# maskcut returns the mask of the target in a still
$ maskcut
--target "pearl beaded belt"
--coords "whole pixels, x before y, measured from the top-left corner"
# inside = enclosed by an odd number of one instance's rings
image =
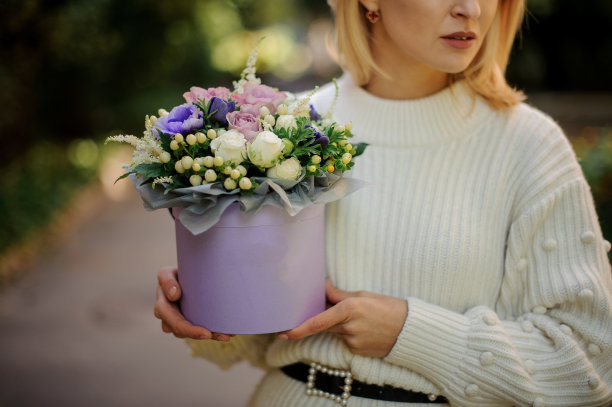
[[[351,396],[388,401],[411,403],[449,403],[445,397],[406,390],[386,385],[382,386],[374,385],[354,380],[350,371],[331,368],[313,362],[309,365],[299,362],[294,364],[280,367],[283,372],[292,378],[306,383],[306,395],[324,397],[334,401],[341,405],[346,406]]]

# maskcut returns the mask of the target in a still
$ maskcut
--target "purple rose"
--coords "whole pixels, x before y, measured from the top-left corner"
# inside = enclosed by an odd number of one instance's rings
[[[195,105],[189,104],[183,104],[173,108],[169,114],[161,117],[157,120],[153,128],[153,134],[157,136],[158,134],[157,129],[168,136],[172,136],[177,133],[185,135],[190,133],[194,130],[201,129],[203,126],[203,114]]]
[[[234,111],[227,114],[228,125],[229,129],[235,129],[242,133],[247,140],[250,141],[254,138],[256,134],[262,131],[261,123],[257,121],[259,114],[258,108],[256,106],[246,105],[242,105],[239,111]]]
[[[204,104],[206,104],[214,97],[218,97],[225,100],[229,98],[230,90],[224,87],[220,87],[204,89],[199,87],[190,87],[190,92],[185,92],[183,95],[185,99],[188,103],[194,103],[200,100],[204,100]]]
[[[282,92],[276,90],[266,85],[252,83],[250,82],[245,84],[243,93],[232,95],[232,99],[236,101],[239,106],[247,104],[259,107],[266,106],[273,115],[276,111],[276,107],[285,100],[287,96]]]
[[[227,117],[226,119],[227,114],[235,110],[235,102],[227,102],[217,97],[213,97],[210,102],[207,114],[213,113],[212,118],[217,121],[220,125],[225,126],[228,124]]]

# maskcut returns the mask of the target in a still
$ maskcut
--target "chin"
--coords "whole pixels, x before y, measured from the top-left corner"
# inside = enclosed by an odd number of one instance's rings
[[[469,61],[465,61],[450,63],[442,64],[437,69],[448,74],[457,74],[465,71],[469,66],[472,61],[471,58]]]

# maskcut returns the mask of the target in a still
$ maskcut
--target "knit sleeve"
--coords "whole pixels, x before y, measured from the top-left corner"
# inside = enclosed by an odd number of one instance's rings
[[[219,342],[211,340],[202,340],[184,339],[192,352],[192,356],[204,358],[216,364],[223,369],[227,369],[237,362],[245,360],[255,367],[266,369],[268,368],[265,362],[265,353],[274,336],[272,335],[237,335],[228,342]]]
[[[520,215],[515,218],[509,229],[503,279],[499,299],[495,307],[476,306],[461,314],[416,298],[408,298],[409,313],[402,331],[385,361],[417,372],[435,384],[454,406],[608,406],[612,399],[612,283],[610,265],[606,253],[611,247],[603,238],[594,209],[590,189],[580,174],[572,179],[538,194],[538,199],[529,199],[529,205],[522,205]]]

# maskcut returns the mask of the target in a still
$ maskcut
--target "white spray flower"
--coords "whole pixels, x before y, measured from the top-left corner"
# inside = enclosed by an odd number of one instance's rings
[[[213,140],[211,142],[210,146],[215,155],[223,158],[223,162],[231,162],[235,164],[239,164],[244,161],[246,154],[246,145],[247,141],[242,133],[234,129],[232,129],[223,133]]]
[[[299,160],[294,157],[285,160],[268,169],[266,174],[268,177],[289,180],[297,180],[301,173],[301,166]]]
[[[254,139],[248,147],[247,152],[249,160],[256,166],[264,168],[269,168],[274,166],[280,158],[284,147],[281,139],[277,135],[270,131],[261,131]]]
[[[290,115],[280,115],[276,121],[276,123],[275,127],[277,130],[282,128],[283,129],[296,129],[297,131],[297,124],[296,119],[294,116]]]

